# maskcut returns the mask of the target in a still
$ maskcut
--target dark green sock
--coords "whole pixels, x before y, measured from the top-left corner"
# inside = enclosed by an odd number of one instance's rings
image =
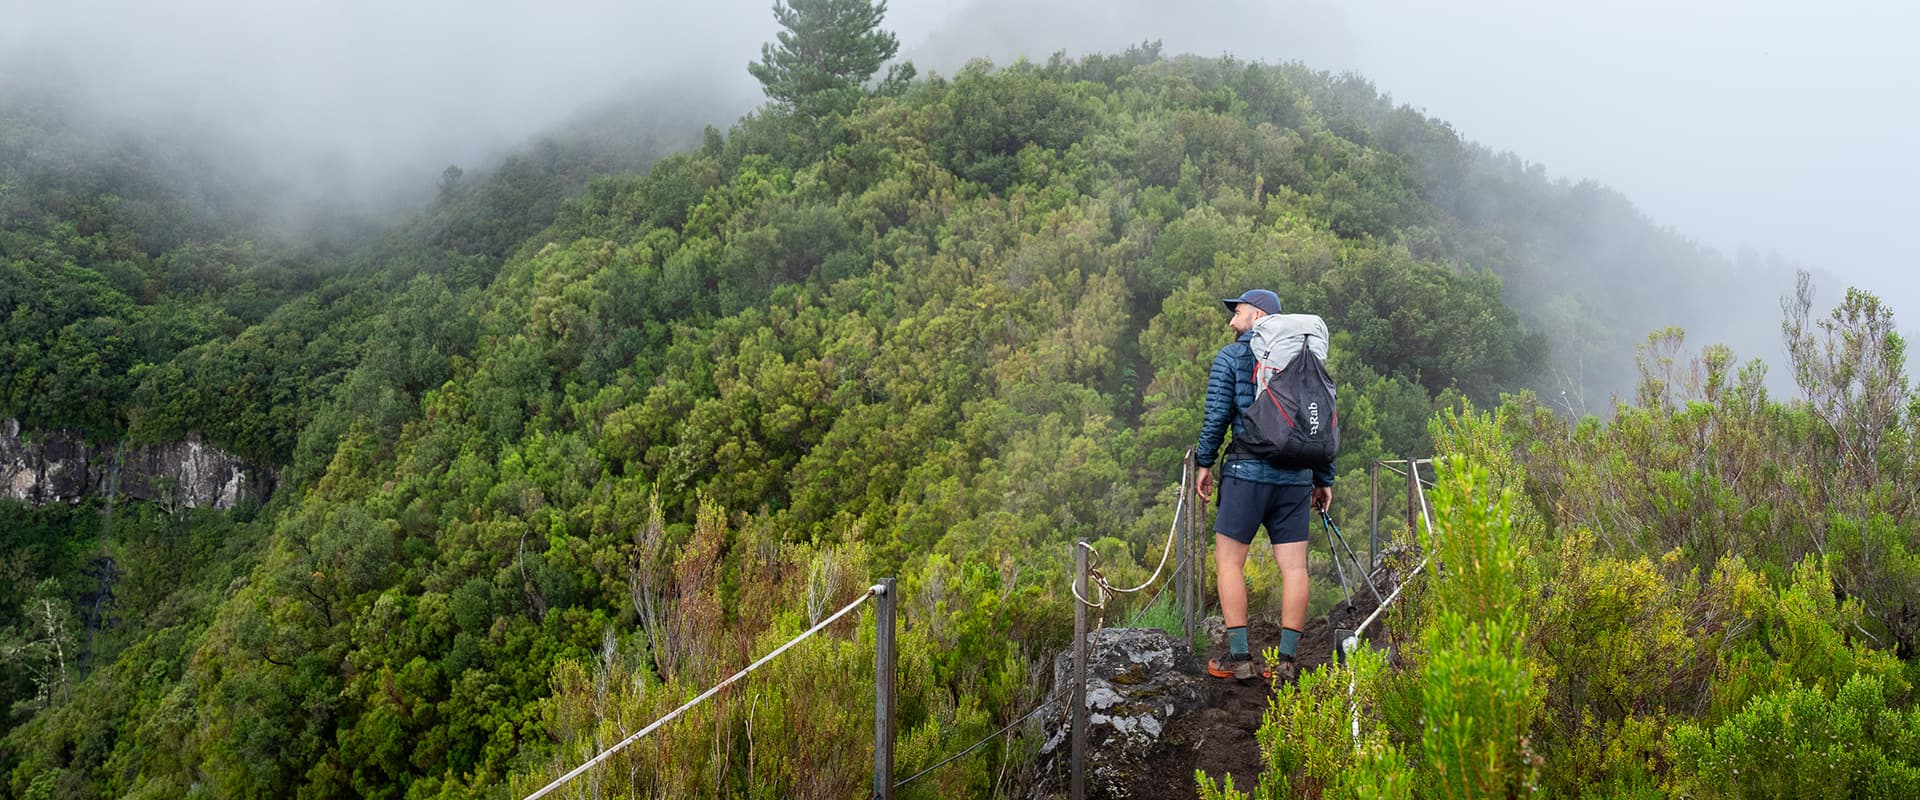
[[[1230,656],[1240,656],[1249,655],[1248,630],[1246,626],[1238,626],[1226,628]]]
[[[1279,645],[1279,653],[1284,659],[1293,660],[1301,631],[1290,628],[1283,628]]]

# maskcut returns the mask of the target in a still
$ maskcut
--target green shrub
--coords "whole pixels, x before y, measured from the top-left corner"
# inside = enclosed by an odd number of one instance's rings
[[[1790,582],[1764,599],[1753,635],[1738,642],[1723,656],[1726,664],[1714,685],[1715,699],[1707,718],[1710,722],[1747,705],[1750,699],[1800,685],[1829,694],[1858,675],[1872,677],[1893,698],[1904,698],[1909,690],[1902,663],[1892,652],[1872,648],[1850,634],[1858,630],[1863,614],[1858,600],[1839,601],[1835,596],[1832,573],[1819,561],[1809,557],[1794,568]]]
[[[1920,795],[1920,709],[1897,710],[1889,707],[1881,678],[1863,674],[1851,677],[1835,694],[1795,682],[1787,688],[1753,698],[1743,709],[1715,727],[1704,727],[1689,723],[1678,726],[1670,738],[1676,766],[1672,789],[1676,795],[1709,798],[1831,797],[1904,798]]]
[[[1506,621],[1471,622],[1459,612],[1446,611],[1425,635],[1430,658],[1423,666],[1422,698],[1425,720],[1420,739],[1421,764],[1419,783],[1423,795],[1453,798],[1508,797],[1535,791],[1542,759],[1532,749],[1530,733],[1540,706],[1540,691],[1524,656],[1522,634],[1518,627]]]

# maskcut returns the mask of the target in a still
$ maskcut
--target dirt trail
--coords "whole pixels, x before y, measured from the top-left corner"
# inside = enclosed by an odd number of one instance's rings
[[[1263,763],[1255,735],[1260,725],[1273,687],[1267,680],[1239,681],[1208,678],[1213,689],[1205,709],[1179,718],[1170,725],[1158,748],[1149,755],[1137,796],[1146,800],[1171,800],[1197,797],[1195,770],[1204,770],[1217,782],[1231,774],[1236,789],[1249,793],[1255,785]],[[1297,649],[1298,661],[1304,672],[1334,659],[1336,627],[1352,628],[1374,610],[1377,601],[1364,589],[1354,596],[1353,611],[1338,603],[1326,616],[1309,618]],[[1250,643],[1255,654],[1278,644],[1280,629],[1275,619],[1254,619],[1250,625]],[[1376,622],[1366,638],[1377,646],[1385,646]],[[1207,653],[1197,655],[1202,674]]]

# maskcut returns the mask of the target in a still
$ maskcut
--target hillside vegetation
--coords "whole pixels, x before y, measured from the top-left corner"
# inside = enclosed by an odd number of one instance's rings
[[[1848,428],[1710,369],[1699,398],[1655,391],[1610,424],[1564,422],[1519,390],[1605,384],[1553,365],[1627,359],[1646,332],[1623,330],[1612,308],[1672,302],[1727,269],[1597,187],[1557,184],[1346,77],[1224,59],[1164,59],[1149,49],[895,82],[821,122],[772,105],[635,174],[559,142],[447,181],[410,223],[360,247],[285,245],[140,175],[141,158],[0,174],[0,305],[9,327],[0,360],[0,413],[107,442],[198,435],[280,472],[272,501],[233,512],[7,506],[0,552],[10,710],[0,763],[9,794],[24,797],[519,797],[858,597],[875,576],[898,576],[903,590],[898,772],[914,773],[1030,710],[1047,688],[1046,659],[1070,637],[1069,543],[1094,540],[1115,581],[1145,578],[1172,512],[1180,460],[1198,430],[1206,362],[1229,335],[1218,299],[1257,285],[1330,322],[1344,436],[1334,513],[1358,521],[1371,460],[1436,454],[1428,422],[1448,408],[1508,408],[1492,419],[1456,412],[1439,429],[1439,452],[1481,467],[1447,477],[1466,535],[1437,544],[1450,570],[1397,626],[1427,636],[1398,671],[1359,661],[1387,716],[1366,764],[1392,762],[1420,797],[1445,793],[1419,732],[1423,713],[1495,714],[1498,779],[1719,791],[1726,729],[1790,706],[1866,708],[1887,763],[1912,768],[1910,610],[1912,396],[1902,379],[1867,457],[1821,471]],[[849,797],[870,782],[872,623],[847,621],[642,743],[598,778],[600,791],[655,796]],[[991,797],[1016,792],[1036,741],[980,750],[906,789],[906,797]],[[25,105],[0,111],[0,154],[46,147],[45,116]],[[1348,786],[1347,762],[1309,759],[1311,786]],[[1498,707],[1473,706],[1490,680],[1511,682]],[[1637,671],[1566,688],[1592,665]],[[1670,667],[1676,658],[1694,684],[1646,686]],[[1320,696],[1333,684],[1308,681],[1274,708]],[[1598,256],[1577,244],[1604,233],[1614,245]],[[1500,516],[1484,503],[1498,489],[1515,494]],[[188,223],[145,222],[156,207]]]
[[[1784,324],[1803,401],[1769,398],[1758,361],[1740,366],[1724,346],[1687,354],[1679,331],[1660,331],[1640,350],[1641,392],[1609,425],[1560,418],[1529,393],[1511,397],[1491,413],[1445,412],[1433,424],[1437,448],[1446,454],[1431,530],[1420,538],[1432,560],[1388,625],[1396,633],[1397,658],[1361,650],[1345,668],[1323,670],[1277,692],[1259,736],[1269,763],[1252,797],[1501,797],[1535,792],[1584,797],[1907,797],[1920,790],[1920,708],[1913,704],[1920,567],[1915,481],[1920,464],[1920,401],[1903,372],[1905,354],[1889,311],[1868,294],[1854,292],[1827,318],[1813,318],[1804,282]],[[1247,796],[1204,780],[1206,799]]]

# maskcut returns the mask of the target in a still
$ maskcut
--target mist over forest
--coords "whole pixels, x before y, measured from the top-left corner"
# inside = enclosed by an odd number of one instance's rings
[[[1118,50],[1156,40],[1170,53],[1297,61],[1316,69],[1356,72],[1383,93],[1452,123],[1465,138],[1514,153],[1556,179],[1608,185],[1659,225],[1702,244],[1704,261],[1729,261],[1736,281],[1764,283],[1752,298],[1787,296],[1794,268],[1813,270],[1823,303],[1837,303],[1848,284],[1875,291],[1899,309],[1920,304],[1911,255],[1894,232],[1917,210],[1904,188],[1920,178],[1920,161],[1896,134],[1917,122],[1914,95],[1885,83],[1920,69],[1906,49],[1876,39],[1904,26],[1880,6],[1726,3],[1676,10],[1651,2],[1557,15],[1495,0],[1450,6],[1445,14],[1384,2],[1217,2],[1178,10],[1156,2],[940,0],[896,4],[887,15],[907,61],[945,75],[980,57],[999,63]],[[203,4],[167,9],[139,3],[88,2],[22,9],[0,37],[9,88],[41,87],[94,117],[89,131],[134,130],[222,154],[193,170],[285,229],[375,230],[431,196],[444,168],[480,169],[542,137],[597,137],[614,153],[646,149],[621,137],[689,143],[706,124],[723,127],[762,101],[744,66],[775,28],[763,2],[728,0],[712,4],[571,2],[535,9],[453,3]],[[1678,324],[1697,346],[1722,341],[1781,370],[1776,305],[1700,297],[1668,308],[1618,309],[1618,323],[1647,332]],[[1767,113],[1775,92],[1791,92],[1819,106],[1789,115]],[[1826,118],[1850,119],[1844,146],[1829,150]],[[1839,160],[1795,155],[1832,151]]]

